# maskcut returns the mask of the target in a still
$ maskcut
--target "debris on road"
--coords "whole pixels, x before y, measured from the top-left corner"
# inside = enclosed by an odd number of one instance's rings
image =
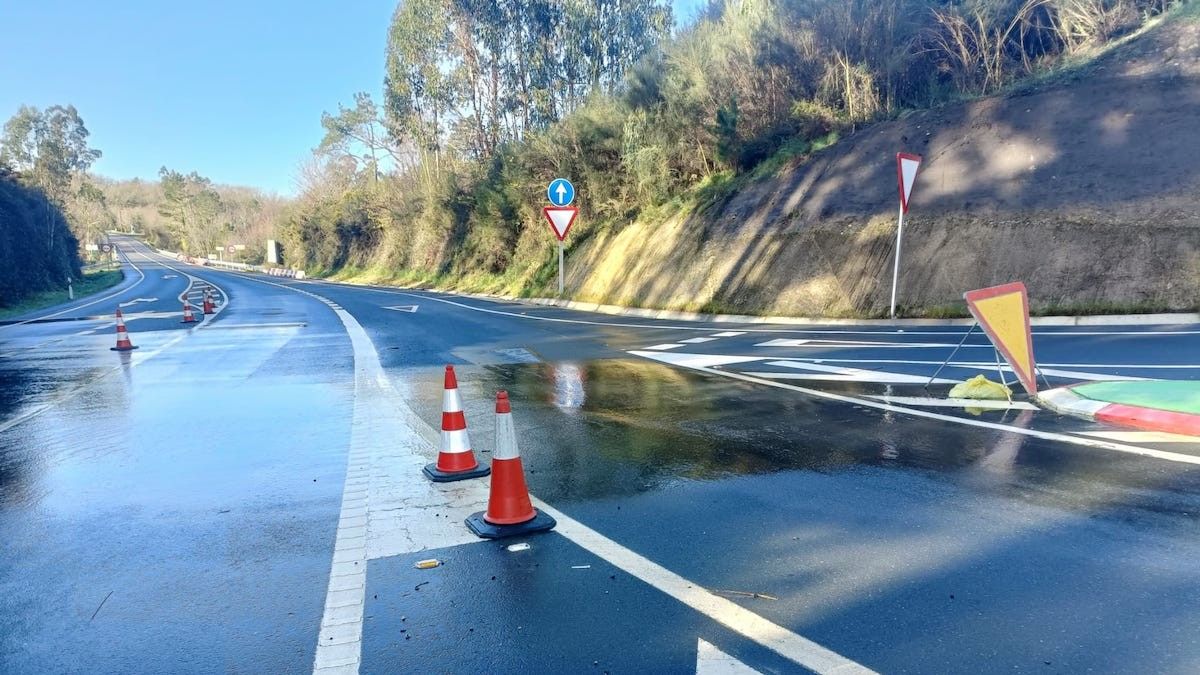
[[[1002,384],[990,381],[982,374],[974,377],[953,387],[948,394],[948,398],[955,398],[979,400],[1011,400],[1012,394],[1011,390]]]
[[[775,601],[779,598],[763,593],[729,590],[714,590],[713,593],[718,594],[725,594],[743,597],[771,600]]]
[[[530,544],[522,542],[522,543],[515,544],[505,547],[510,552],[516,552],[530,550]]]
[[[571,567],[571,569],[590,569],[592,565],[576,565]]]
[[[440,566],[443,563],[437,559],[427,559],[416,562],[414,566],[417,569],[432,569]]]

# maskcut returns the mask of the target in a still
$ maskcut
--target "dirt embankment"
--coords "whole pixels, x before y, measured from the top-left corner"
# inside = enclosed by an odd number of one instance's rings
[[[1200,304],[1200,23],[1177,19],[1115,49],[1069,80],[1022,93],[927,111],[865,129],[820,154],[699,213],[662,222],[641,222],[594,236],[571,253],[567,282],[579,299],[668,308],[735,310],[794,315],[875,314],[885,310],[889,300],[897,202],[895,152],[916,152],[925,157],[905,226],[900,294],[902,305],[916,310],[957,304],[965,290],[1023,279],[1037,306],[1097,303],[1189,310]]]

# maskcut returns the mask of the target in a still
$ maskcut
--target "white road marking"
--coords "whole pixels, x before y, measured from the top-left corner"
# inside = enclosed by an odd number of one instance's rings
[[[135,305],[141,303],[146,303],[157,302],[160,298],[136,298],[129,301],[118,303],[118,307],[127,307]]]
[[[1181,443],[1200,444],[1200,438],[1192,436],[1181,435],[1162,432],[1146,431],[1092,431],[1088,432],[1076,432],[1084,435],[1116,441],[1140,443]]]
[[[746,374],[755,377],[776,380],[847,382],[891,384],[925,384],[929,378],[899,374],[870,371],[848,374],[779,372],[757,371],[751,372],[747,371]],[[935,384],[951,384],[955,382],[938,378],[931,383]]]
[[[703,639],[698,639],[697,650],[696,675],[759,675],[759,671],[751,668],[735,658],[725,653]]]
[[[714,594],[695,583],[667,569],[608,538],[534,497],[534,505],[557,520],[556,532],[620,569],[749,639],[817,673],[872,673],[870,669],[774,623],[727,599]]]
[[[1039,362],[1037,367],[1078,368],[1111,369],[1200,369],[1200,364],[1104,364],[1082,363],[1043,363]],[[939,360],[883,359],[862,359],[799,357],[789,357],[790,360],[824,363],[885,364],[922,365],[940,366],[943,362]],[[981,362],[971,361],[967,362],[954,361],[946,363],[946,367],[981,368],[995,368],[995,362]]]
[[[1078,371],[1049,368],[1038,365],[1037,368],[1043,375],[1052,376],[1068,379],[1073,379],[1097,381],[1134,380],[1142,380],[1147,379],[1141,377],[1114,375],[1116,374],[1093,373]],[[1003,369],[1007,372],[1012,372],[1012,368],[1004,364]],[[992,364],[991,368],[995,369],[995,364]]]
[[[419,305],[398,305],[394,306],[386,306],[382,309],[392,310],[400,312],[413,313],[417,312]]]
[[[836,375],[836,379],[867,382],[913,384],[923,384],[930,381],[928,377],[917,375],[827,365],[786,360],[769,361],[766,365],[796,369],[801,369]],[[823,379],[818,376],[790,377],[776,373],[761,373],[756,376],[769,377],[778,377],[782,379]],[[936,379],[931,382],[937,384],[955,384],[954,380]]]
[[[631,351],[629,353],[639,356],[647,356],[663,362],[686,367],[710,367],[766,360],[764,357],[757,357],[709,354],[673,353]]]
[[[1003,410],[1007,409],[1020,410],[1039,410],[1039,408],[1031,403],[1023,401],[980,400],[953,398],[916,397],[877,395],[868,395],[867,398],[898,405],[911,405],[929,407],[974,408]]]
[[[326,597],[314,662],[314,673],[357,673],[360,666],[367,560],[432,549],[484,542],[462,525],[464,519],[487,503],[488,483],[485,479],[436,484],[424,479],[421,470],[436,451],[422,430],[428,427],[396,392],[382,367],[375,346],[361,324],[341,306],[324,297],[293,286],[250,277],[244,278],[309,296],[325,304],[338,316],[351,340],[355,369],[354,405],[348,466]]]
[[[646,347],[644,348],[648,350],[658,351],[662,351],[674,349],[684,346],[683,344],[675,343],[665,343]]]
[[[723,338],[726,337],[735,337],[746,334],[744,331],[726,331],[722,332],[714,333],[713,337]]]
[[[696,337],[680,340],[679,342],[687,344],[697,344],[714,341],[718,338],[715,337]]]
[[[1200,456],[1181,454],[1119,443],[1064,434],[1017,427],[1005,424],[948,415],[820,390],[755,377],[736,372],[695,365],[685,365],[678,359],[673,362],[660,357],[667,356],[680,357],[684,354],[666,354],[631,351],[632,354],[674,365],[682,365],[698,371],[751,383],[789,390],[820,398],[869,407],[912,416],[1024,435],[1082,446],[1098,448],[1200,466]]]
[[[801,347],[824,348],[934,348],[953,348],[959,346],[955,343],[913,343],[848,340],[796,339],[774,339],[766,342],[755,344],[754,347]],[[993,349],[992,345],[964,344],[960,348],[982,348]]]

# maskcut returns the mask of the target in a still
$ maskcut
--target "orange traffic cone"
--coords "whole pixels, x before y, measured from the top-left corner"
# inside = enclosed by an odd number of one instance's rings
[[[206,290],[204,294],[203,305],[203,314],[210,315],[215,313],[215,308],[211,291]]]
[[[532,505],[525,480],[514,430],[509,399],[506,391],[499,391],[496,400],[496,441],[492,459],[492,473],[487,511],[473,514],[465,520],[469,529],[479,537],[492,539],[534,533],[552,529],[557,524],[553,517],[536,510]]]
[[[122,311],[119,307],[116,311],[116,321],[117,337],[116,346],[109,349],[113,351],[130,351],[138,348],[132,344],[125,327]]]
[[[194,323],[197,321],[195,317],[190,304],[186,298],[183,300],[183,318],[181,323]]]
[[[453,366],[447,365],[445,370],[442,419],[442,443],[437,462],[425,466],[423,471],[428,478],[436,482],[447,482],[485,476],[491,472],[488,467],[479,465],[473,453],[468,435],[464,413]]]

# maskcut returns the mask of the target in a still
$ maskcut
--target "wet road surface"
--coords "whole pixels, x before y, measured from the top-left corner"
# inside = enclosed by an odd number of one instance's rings
[[[632,319],[437,294],[298,282],[181,265],[127,239],[121,247],[137,270],[111,301],[156,297],[130,325],[136,353],[111,353],[112,335],[109,300],[46,320],[0,327],[0,643],[0,671],[20,672],[343,672],[708,672],[736,661],[761,672],[1000,672],[1195,672],[1200,665],[1200,467],[1193,439],[1139,436],[1025,407],[973,411],[931,405],[950,385],[921,386],[962,337],[965,327],[879,329],[712,324]],[[496,542],[477,540],[460,523],[486,499],[486,479],[433,488],[418,473],[436,451],[443,365],[457,365],[473,448],[487,462],[493,446],[492,396],[508,389],[531,491],[560,521],[552,533]],[[1200,328],[1196,327],[1038,328],[1034,348],[1052,384],[1108,376],[1195,378]],[[157,314],[197,282],[221,289],[222,311],[196,329]],[[941,378],[957,380],[977,374],[994,355],[976,335]],[[429,571],[412,567],[426,557],[444,563]],[[1163,451],[1169,459],[1136,454],[1143,447]]]

